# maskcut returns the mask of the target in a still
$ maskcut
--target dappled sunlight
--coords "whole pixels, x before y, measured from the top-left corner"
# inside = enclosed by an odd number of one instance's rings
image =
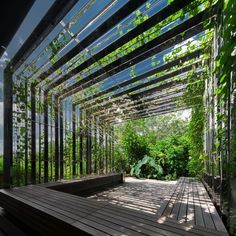
[[[158,210],[165,199],[170,196],[177,181],[165,181],[149,179],[139,179],[128,177],[125,178],[125,183],[116,188],[112,188],[102,192],[96,194],[89,197],[91,199],[95,199],[98,201],[103,201],[128,208],[147,213],[154,215],[157,214]]]

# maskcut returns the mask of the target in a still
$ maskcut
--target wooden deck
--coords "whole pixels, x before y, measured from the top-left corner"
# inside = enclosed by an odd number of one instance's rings
[[[19,218],[19,220],[35,230],[41,235],[138,235],[162,235],[177,236],[184,235],[188,236],[201,235],[228,235],[218,215],[212,207],[209,198],[199,182],[188,178],[181,178],[168,200],[159,208],[161,212],[159,215],[155,215],[120,206],[114,205],[108,202],[99,202],[95,200],[69,194],[50,189],[43,186],[28,186],[0,191],[0,204],[8,211]],[[205,224],[195,225],[194,220],[187,220],[183,221],[189,214],[184,217],[184,212],[190,212],[192,215],[191,208],[195,211],[193,219],[196,217],[200,220],[200,216]],[[219,223],[221,227],[207,228],[209,218],[208,216],[212,217],[214,225]],[[207,205],[210,214],[204,214]],[[194,196],[199,192],[198,198]],[[185,207],[186,203],[191,207]],[[193,189],[193,196],[190,195]],[[195,205],[200,207],[195,209]],[[193,208],[190,203],[194,204]]]
[[[202,183],[197,180],[193,178],[180,178],[176,186],[176,188],[170,199],[166,200],[159,211],[159,214],[166,217],[179,222],[191,224],[219,231],[226,231],[225,227],[215,208],[204,187]]]

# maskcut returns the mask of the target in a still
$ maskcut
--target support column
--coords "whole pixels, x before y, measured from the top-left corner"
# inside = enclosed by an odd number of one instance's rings
[[[25,99],[25,185],[29,184],[28,183],[28,87],[27,80],[25,80],[25,95],[24,93]]]
[[[97,171],[97,133],[98,135],[97,130],[97,121],[95,116],[94,119],[94,172],[96,175]]]
[[[100,126],[100,130],[99,134],[100,132],[100,136],[99,139],[100,137],[99,144],[100,148],[99,159],[99,174],[103,174],[103,131],[102,126]]]
[[[89,136],[89,174],[93,173],[92,172],[92,125],[91,116],[89,116],[89,134],[88,132]]]
[[[35,102],[36,90],[34,84],[31,84],[31,183],[34,184],[36,183],[36,100]]]
[[[110,125],[109,127],[109,173],[113,172],[112,171],[112,130]]]
[[[115,140],[114,133],[114,125],[112,128],[112,155],[111,153],[112,157],[111,155],[112,161],[112,172],[114,172],[114,165],[115,167],[114,162],[115,162],[114,157],[114,140],[115,142],[114,138]]]
[[[88,112],[86,112],[86,174],[91,174],[91,123],[90,116]]]
[[[44,92],[44,182],[48,182],[48,93],[46,92]]]
[[[72,162],[73,160],[72,167],[72,174],[74,178],[76,175],[76,109],[75,105],[72,105]]]
[[[42,95],[40,87],[38,92],[39,94],[39,151],[38,156],[39,156],[38,160],[39,158],[38,165],[38,182],[41,183],[41,172],[42,174],[41,165],[41,156],[42,158],[41,145],[42,144],[41,141],[41,117],[42,119],[41,115],[42,111],[41,107],[42,101],[41,102]]]
[[[80,125],[80,148],[79,152],[80,160],[80,178],[83,174],[83,133],[82,126],[83,122],[82,124],[83,115],[83,111],[84,110],[80,109],[80,121],[79,119]]]
[[[13,77],[12,79],[13,73],[10,64],[8,64],[4,71],[4,151],[3,168],[4,188],[9,188],[12,183],[12,173],[13,153],[13,101]]]
[[[64,155],[63,151],[64,153],[64,145],[63,128],[63,110],[62,101],[59,101],[59,107],[60,105],[59,111],[60,115],[59,113],[60,119],[60,179],[63,179],[64,175],[64,161],[63,159]]]
[[[105,127],[105,164],[106,172],[104,173],[108,174],[108,129],[109,128]]]
[[[58,114],[59,116],[58,112],[59,104],[58,99],[59,98],[55,97],[55,104],[54,108],[55,114],[55,161],[54,159],[55,163],[55,180],[58,180],[59,178],[59,119]]]

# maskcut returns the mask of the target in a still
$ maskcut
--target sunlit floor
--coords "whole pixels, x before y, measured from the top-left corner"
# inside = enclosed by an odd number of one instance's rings
[[[133,209],[139,210],[147,213],[156,214],[164,200],[172,194],[175,188],[177,181],[165,181],[146,179],[138,179],[130,177],[125,177],[125,183],[121,185],[114,188],[111,188],[105,191],[97,193],[89,197],[90,198],[95,199],[99,201],[105,201],[114,204]]]

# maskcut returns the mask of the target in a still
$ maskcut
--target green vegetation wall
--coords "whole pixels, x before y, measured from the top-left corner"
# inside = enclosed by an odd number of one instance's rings
[[[236,126],[235,119],[236,115],[235,96],[235,88],[236,76],[235,72],[236,54],[236,18],[235,14],[236,10],[236,0],[223,0],[219,2],[219,12],[217,21],[214,24],[214,35],[211,50],[211,60],[209,70],[209,76],[206,80],[205,98],[204,96],[206,111],[205,144],[204,148],[207,155],[205,163],[207,175],[206,182],[213,191],[214,198],[219,199],[222,214],[227,218],[227,224],[232,235],[236,235],[236,223],[235,219],[236,213],[236,194],[234,194],[236,185],[235,183],[236,171],[236,138],[235,134]]]
[[[116,155],[115,157],[117,170],[123,170],[138,177],[144,177],[164,179],[175,179],[180,176],[185,176],[189,175],[189,160],[191,159],[190,155],[189,124],[189,120],[180,118],[176,113],[170,113],[172,114],[154,117],[146,119],[131,121],[127,123],[117,125],[115,130],[117,135],[117,143],[115,149]]]

